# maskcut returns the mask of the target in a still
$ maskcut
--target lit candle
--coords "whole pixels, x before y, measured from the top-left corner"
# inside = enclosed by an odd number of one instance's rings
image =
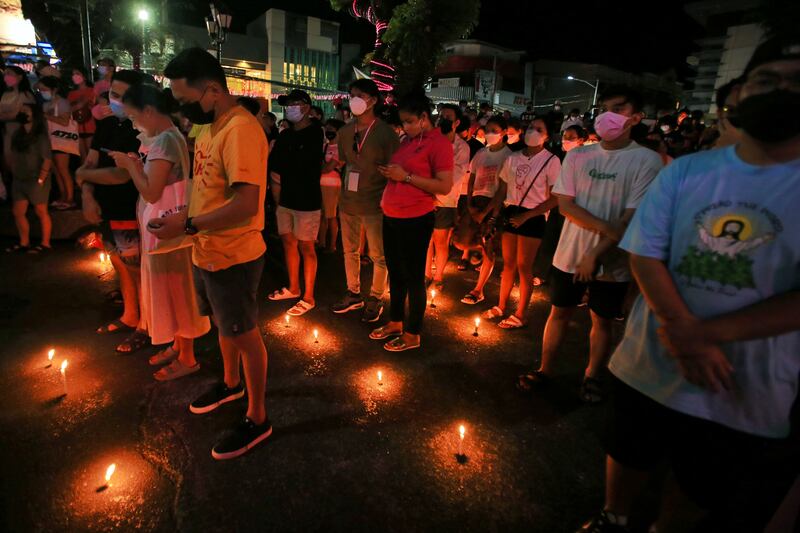
[[[480,319],[479,317],[476,317],[474,321],[475,323],[475,329],[473,335],[477,337],[479,334],[478,329],[479,331]]]
[[[380,371],[377,371],[377,375],[378,385],[381,386],[382,384],[382,371],[378,370]]]
[[[64,360],[61,365],[60,367],[61,377],[62,375],[63,392],[66,397],[67,394],[67,386],[66,373],[66,369],[68,365],[68,361]]]
[[[289,328],[290,319],[290,315],[286,314],[285,317],[285,327],[288,328]]]
[[[116,463],[111,463],[113,464],[109,465],[106,471],[105,477],[106,485],[110,484],[111,477],[112,477],[114,473],[116,468]]]
[[[318,342],[319,333],[317,329],[315,329],[313,330],[313,334],[315,341],[315,343],[319,343]]]
[[[459,434],[460,436],[458,450],[458,456],[463,456],[463,443],[465,436],[466,430],[464,425],[460,425],[459,428]]]
[[[431,289],[431,298],[430,307],[432,308],[436,308],[435,301],[436,291],[435,289]]]
[[[100,253],[99,256],[99,260],[101,264],[105,263],[105,255],[104,253]]]
[[[46,367],[46,368],[50,368],[52,365],[52,361],[55,355],[55,349],[50,349],[48,352],[47,357],[48,355],[48,364]]]

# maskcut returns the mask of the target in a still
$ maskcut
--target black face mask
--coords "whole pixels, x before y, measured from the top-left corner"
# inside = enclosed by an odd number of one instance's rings
[[[438,122],[439,130],[445,135],[449,134],[453,129],[453,123],[450,119],[441,118]]]
[[[336,137],[337,133],[332,131],[326,131],[325,133],[325,137],[330,141],[334,140]]]
[[[735,127],[743,129],[747,134],[762,142],[781,142],[800,135],[800,93],[782,89],[777,89],[767,93],[750,96],[739,102],[737,106],[729,111],[728,119]],[[784,118],[780,120],[773,120],[772,115],[779,110]]]
[[[213,122],[214,118],[214,114],[213,109],[206,113],[202,108],[200,103],[209,87],[206,88],[198,101],[188,103],[180,106],[180,110],[181,114],[194,124],[209,124]]]

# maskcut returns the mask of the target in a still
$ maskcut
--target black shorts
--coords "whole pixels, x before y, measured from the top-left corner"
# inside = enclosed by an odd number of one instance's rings
[[[258,324],[258,314],[257,293],[264,265],[264,255],[251,262],[239,264],[223,270],[212,272],[193,266],[193,276],[200,314],[204,316],[213,316],[215,324],[223,336],[234,337],[252,330]]]
[[[507,233],[539,239],[543,239],[547,225],[547,221],[545,215],[540,215],[530,219],[522,225],[518,227],[512,226],[509,221],[511,217],[519,214],[523,214],[531,210],[514,206],[507,206],[503,211],[503,218],[506,221],[502,230]]]
[[[552,306],[565,308],[578,306],[581,302],[584,295],[588,289],[589,296],[588,307],[599,317],[607,319],[613,319],[623,315],[623,305],[629,286],[629,282],[592,281],[588,283],[574,282],[574,274],[561,271],[553,266],[550,275],[551,279],[550,298]]]
[[[450,229],[455,226],[456,222],[457,209],[449,207],[436,207],[435,212],[434,229]]]
[[[683,493],[697,505],[711,512],[700,531],[762,531],[785,496],[800,471],[800,448],[795,438],[771,439],[748,434],[667,408],[612,376],[611,385],[612,395],[604,444],[608,455],[624,466],[641,471],[650,470],[666,461]]]

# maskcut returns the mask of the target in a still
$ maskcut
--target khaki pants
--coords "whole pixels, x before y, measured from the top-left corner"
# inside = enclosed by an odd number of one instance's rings
[[[388,277],[383,247],[383,214],[365,215],[351,215],[340,210],[340,228],[343,246],[344,259],[348,290],[356,294],[361,293],[360,276],[361,268],[359,250],[361,227],[365,227],[368,250],[368,254],[373,263],[373,278],[370,295],[380,299],[384,296]]]

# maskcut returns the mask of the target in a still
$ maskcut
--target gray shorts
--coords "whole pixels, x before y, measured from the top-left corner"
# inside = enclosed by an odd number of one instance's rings
[[[221,334],[226,337],[234,337],[250,331],[258,325],[258,314],[257,293],[265,261],[263,256],[251,262],[238,264],[226,269],[212,272],[193,266],[193,276],[200,314],[204,316],[213,316],[214,321]]]

